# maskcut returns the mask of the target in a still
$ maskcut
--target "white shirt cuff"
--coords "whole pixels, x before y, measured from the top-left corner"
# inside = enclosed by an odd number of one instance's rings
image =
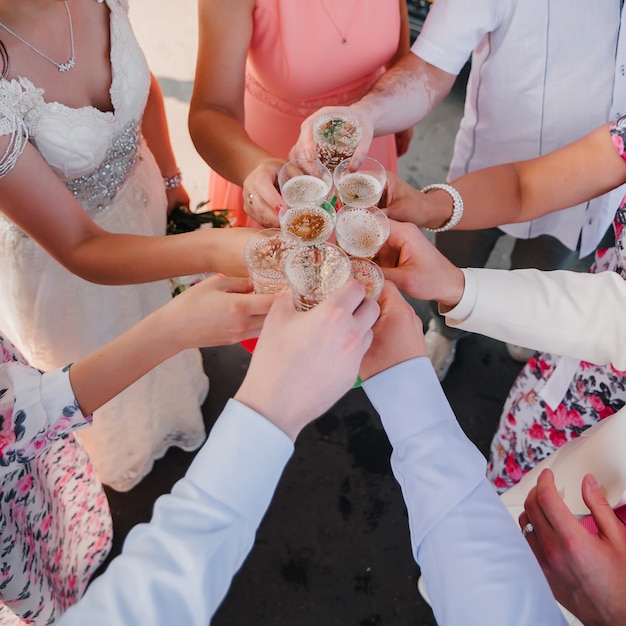
[[[447,324],[451,326],[465,320],[469,317],[473,310],[477,300],[477,280],[474,271],[469,268],[461,269],[464,275],[465,284],[463,294],[459,303],[445,314]]]

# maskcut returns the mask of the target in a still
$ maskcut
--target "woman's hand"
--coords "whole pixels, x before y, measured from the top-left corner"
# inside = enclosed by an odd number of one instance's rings
[[[166,189],[167,205],[167,215],[169,216],[173,209],[179,206],[183,206],[189,209],[190,207],[190,198],[185,188],[181,185],[172,189]]]
[[[234,278],[215,275],[187,289],[177,296],[160,311],[163,316],[163,333],[170,333],[181,349],[195,347],[206,347],[233,344],[249,338],[258,337],[264,321],[274,299],[275,295],[253,294],[251,281],[247,278]]]
[[[413,128],[409,128],[409,129],[395,133],[396,148],[397,152],[397,156],[400,157],[407,153],[413,136]]]
[[[252,170],[245,180],[243,186],[243,200],[246,213],[253,219],[264,227],[278,227],[278,209],[282,202],[282,198],[277,189],[277,183],[278,173],[285,161],[277,158],[265,160]]]

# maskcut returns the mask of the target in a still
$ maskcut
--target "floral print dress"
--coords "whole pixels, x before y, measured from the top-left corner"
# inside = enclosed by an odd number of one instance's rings
[[[41,625],[54,623],[68,607],[82,596],[94,571],[104,560],[110,550],[112,538],[112,524],[108,504],[102,487],[84,450],[71,431],[90,425],[92,417],[81,414],[69,382],[69,367],[45,373],[28,366],[12,344],[0,335],[0,601],[0,625],[27,623]]]
[[[551,354],[537,352],[526,364],[515,381],[507,397],[496,433],[492,441],[487,476],[501,493],[516,484],[524,474],[565,443],[578,437],[582,432],[602,419],[615,413],[626,404],[626,371],[618,371],[610,365],[600,366],[583,361],[578,362]],[[598,250],[590,272],[614,271],[626,279],[626,196],[618,208],[613,223],[616,246]],[[626,161],[626,115],[610,125],[611,136],[618,153]]]

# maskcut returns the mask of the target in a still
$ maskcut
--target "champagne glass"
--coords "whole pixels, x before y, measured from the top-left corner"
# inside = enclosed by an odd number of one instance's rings
[[[362,136],[362,130],[358,121],[344,112],[319,114],[313,121],[312,127],[317,156],[326,167],[332,172],[341,161],[352,156]]]
[[[295,306],[298,311],[307,311],[322,301],[331,293],[342,287],[351,276],[352,270],[350,261],[346,254],[337,246],[328,242],[318,244],[297,247],[288,254],[285,261],[285,273],[294,295]]]
[[[336,242],[349,256],[370,259],[374,258],[388,238],[390,233],[390,225],[389,220],[384,212],[375,206],[365,208],[348,206],[344,206],[337,212],[335,228],[335,236]]]
[[[281,292],[288,284],[284,271],[285,259],[290,251],[301,244],[299,239],[290,233],[277,228],[269,228],[252,233],[244,248],[244,255],[255,293],[260,294],[269,294]]]
[[[332,173],[317,159],[296,159],[298,160],[287,161],[281,168],[278,174],[278,181],[280,192],[285,204],[290,207],[305,204],[322,204],[327,200],[333,186]]]
[[[271,228],[258,231],[251,235],[244,248],[244,256],[255,294],[271,294],[278,293],[289,286],[284,270],[285,259],[289,251],[301,244],[300,240],[292,234],[277,228]],[[249,352],[253,353],[258,340],[257,337],[241,341],[241,345]]]
[[[352,274],[365,288],[366,297],[377,300],[381,293],[384,285],[385,279],[384,273],[380,266],[368,259],[353,257],[350,259],[352,271]]]
[[[336,213],[331,204],[325,202],[323,205],[309,204],[297,205],[292,207],[285,205],[281,206],[278,216],[281,229],[291,233],[296,236],[304,243],[308,245],[320,243],[328,239],[332,233],[335,226]]]
[[[360,207],[365,208],[377,205],[381,198],[387,182],[387,174],[383,164],[370,157],[365,157],[356,168],[352,163],[352,159],[346,159],[340,162],[335,169],[333,175],[334,183],[341,201],[344,206]]]

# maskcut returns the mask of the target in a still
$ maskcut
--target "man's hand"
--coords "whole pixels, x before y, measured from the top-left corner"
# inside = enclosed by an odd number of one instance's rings
[[[373,329],[374,336],[373,341],[361,364],[360,377],[364,381],[378,373],[395,365],[413,358],[426,355],[422,322],[412,307],[404,298],[393,283],[386,282],[381,295],[378,301],[381,308],[380,316]]]
[[[307,159],[313,159],[317,158],[315,142],[313,134],[313,123],[317,117],[323,115],[342,114],[350,117],[354,119],[359,123],[362,133],[361,138],[352,157],[356,166],[368,153],[373,137],[373,124],[366,112],[362,107],[354,106],[336,106],[338,107],[329,106],[323,107],[302,122],[300,135],[296,143],[292,148],[289,154],[291,160],[306,158]]]
[[[361,360],[372,341],[372,328],[380,312],[379,306],[374,300],[365,297],[364,288],[352,277],[347,284],[307,312],[296,312],[291,291],[285,291],[277,296],[266,319],[245,379],[235,397],[267,418],[294,439],[304,426],[330,408],[356,381]]]
[[[579,523],[566,506],[556,488],[553,473],[546,468],[539,476],[536,486],[529,492],[525,504],[525,510],[520,517],[521,527],[531,522],[533,529],[526,537],[545,574],[557,600],[587,626],[613,626],[626,623],[626,528],[623,523],[614,513],[593,476],[588,474],[583,478],[582,489],[583,500],[588,507],[599,530],[597,535],[592,534]]]

